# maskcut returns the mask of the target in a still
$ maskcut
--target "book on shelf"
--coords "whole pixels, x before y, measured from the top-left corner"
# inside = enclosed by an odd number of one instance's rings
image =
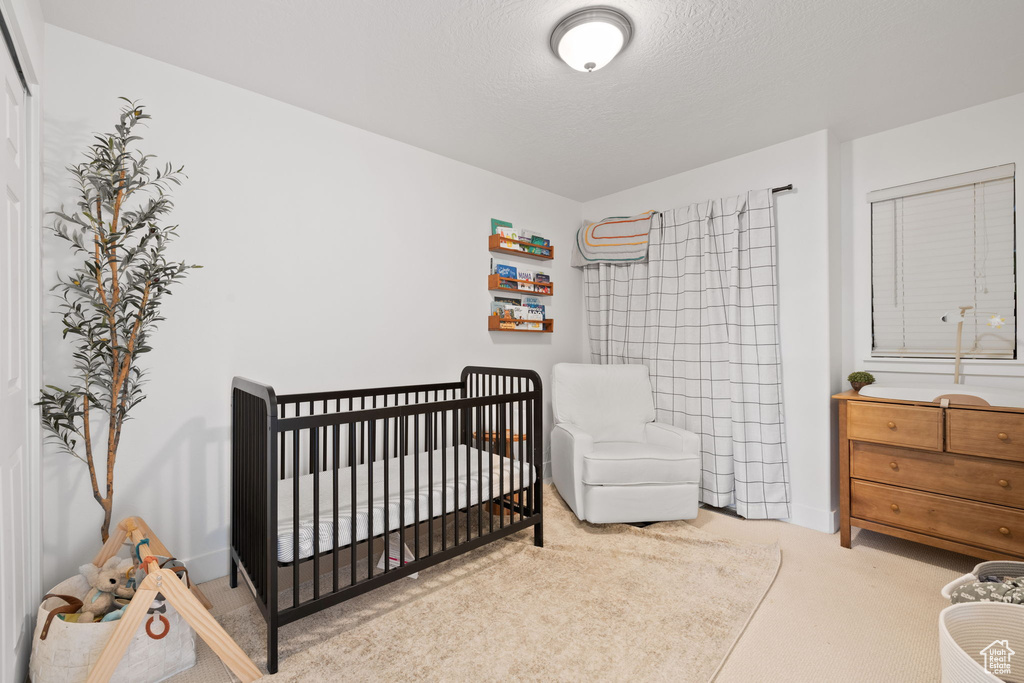
[[[499,227],[499,233],[504,239],[500,240],[499,245],[502,248],[517,251],[523,251],[524,247],[518,243],[519,235],[517,231],[511,228]]]
[[[533,282],[534,276],[533,272],[520,269],[518,271],[518,289],[522,291],[535,291]]]
[[[527,247],[527,250],[536,255],[550,256],[551,252],[550,248],[544,248],[546,247],[550,247],[550,241],[538,235],[532,235],[529,241],[535,246]]]
[[[499,228],[505,228],[512,229],[513,225],[509,222],[497,219],[491,218],[491,234],[499,234]]]
[[[543,323],[545,319],[545,307],[539,303],[538,297],[526,297],[522,299],[510,297],[495,297],[491,304],[491,315],[499,318],[499,329],[543,330]]]
[[[539,298],[534,296],[523,297],[523,305],[526,310],[528,320],[538,320],[543,321],[546,317],[546,313],[545,306],[541,303]],[[532,326],[531,329],[542,329],[542,326]]]
[[[534,274],[535,287],[535,291],[546,294],[551,294],[550,278],[551,277],[543,273],[538,272]]]
[[[500,263],[501,262],[495,264],[495,273],[504,278],[508,278],[514,280],[518,278],[518,271],[516,267],[508,264]]]
[[[534,307],[524,306],[522,309],[523,320],[530,321],[525,324],[525,329],[536,330],[542,330],[543,326],[544,314],[542,310]]]
[[[515,321],[514,309],[519,308],[514,306],[507,306],[498,314],[499,320],[499,329],[515,329],[519,326]]]

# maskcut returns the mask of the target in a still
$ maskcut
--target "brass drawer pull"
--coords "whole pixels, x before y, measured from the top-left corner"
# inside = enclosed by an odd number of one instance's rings
[[[887,423],[887,427],[892,430],[896,430],[896,425],[894,421],[890,421]]]
[[[999,532],[1004,535],[1010,535],[1010,530],[1006,527],[999,527]]]
[[[1004,488],[1008,488],[1010,484],[1008,480],[1002,479],[1001,478],[998,482],[999,485]]]
[[[900,510],[899,506],[895,503],[890,505],[890,507],[893,512],[899,512]]]
[[[892,470],[897,470],[899,469],[899,465],[895,462],[890,462],[889,465]]]
[[[1009,437],[1005,432],[1001,432],[997,434],[997,438],[1001,440],[1002,441],[1009,441]]]

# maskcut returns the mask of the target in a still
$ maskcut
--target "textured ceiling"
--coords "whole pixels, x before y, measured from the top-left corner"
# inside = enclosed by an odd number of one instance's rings
[[[586,2],[548,0],[42,0],[47,22],[161,60],[580,201],[593,198],[824,128],[848,139],[1024,91],[1024,1],[1012,0],[612,0],[635,24],[634,42],[608,67],[589,75],[573,71],[552,56],[546,41],[558,19]]]

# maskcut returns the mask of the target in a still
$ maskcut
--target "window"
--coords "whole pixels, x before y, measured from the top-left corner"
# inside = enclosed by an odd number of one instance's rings
[[[961,306],[970,306],[963,317],[962,354],[963,358],[1016,359],[1016,296],[1014,168],[1011,164],[868,193],[871,206],[872,256],[873,357],[937,358],[954,356],[957,340],[957,324]]]

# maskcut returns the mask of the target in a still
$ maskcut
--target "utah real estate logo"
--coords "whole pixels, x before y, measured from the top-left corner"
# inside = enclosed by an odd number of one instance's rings
[[[984,658],[984,663],[985,669],[997,676],[1003,676],[1011,674],[1011,659],[1015,652],[1010,648],[1008,640],[996,640],[980,651],[980,653]]]

